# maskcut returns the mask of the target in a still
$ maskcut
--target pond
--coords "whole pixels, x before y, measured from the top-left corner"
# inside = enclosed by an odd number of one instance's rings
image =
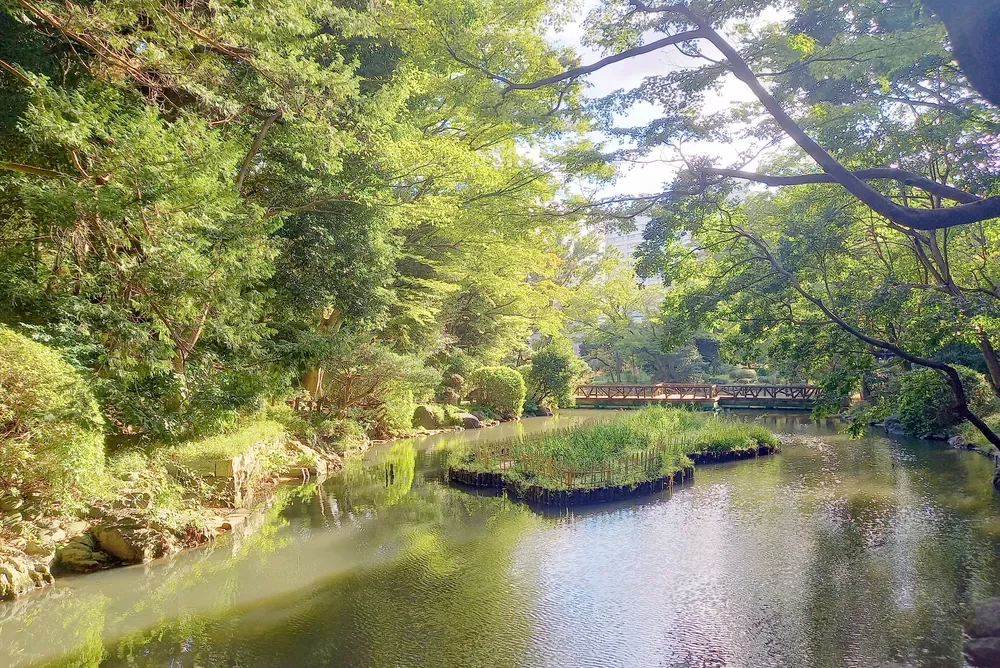
[[[541,514],[502,497],[473,494],[443,485],[446,449],[461,439],[492,439],[570,424],[608,413],[568,411],[558,418],[534,418],[488,430],[448,434],[381,445],[320,487],[284,489],[255,532],[154,564],[74,577],[15,602],[0,604],[0,665],[243,666],[961,666],[961,626],[972,602],[1000,593],[1000,507],[990,485],[992,462],[979,455],[931,444],[876,435],[853,441],[838,432],[839,424],[792,414],[741,414],[773,429],[801,436],[778,456],[698,468],[693,484],[638,501]]]

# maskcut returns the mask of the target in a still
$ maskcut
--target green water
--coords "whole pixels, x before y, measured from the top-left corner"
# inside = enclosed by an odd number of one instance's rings
[[[495,496],[471,494],[442,485],[445,450],[461,438],[499,438],[594,417],[580,410],[556,419],[536,418],[494,429],[382,445],[321,487],[283,491],[275,506],[257,519],[257,531],[159,563],[60,580],[55,586],[12,603],[0,603],[0,665],[239,666],[961,666],[961,626],[971,603],[1000,592],[1000,507],[990,488],[992,463],[981,455],[875,435],[856,442],[838,434],[835,422],[813,422],[804,416],[760,415],[746,417],[802,438],[775,457],[698,469],[693,485],[641,501],[544,514]]]

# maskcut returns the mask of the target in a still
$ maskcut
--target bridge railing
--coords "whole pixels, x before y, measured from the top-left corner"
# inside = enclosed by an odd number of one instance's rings
[[[814,400],[819,397],[820,388],[809,385],[698,384],[670,383],[658,384],[612,384],[580,385],[575,392],[578,399],[632,399],[636,400],[703,399],[732,398],[737,399],[765,399]]]
[[[716,386],[708,384],[695,384],[662,383],[658,384],[616,384],[582,385],[577,388],[576,396],[580,398],[595,399],[666,399],[672,396],[689,399],[713,399],[716,395],[715,390]]]
[[[816,400],[821,392],[819,387],[807,385],[764,385],[742,384],[718,385],[718,396],[723,397],[742,399],[758,399],[762,398],[773,399],[783,399]]]

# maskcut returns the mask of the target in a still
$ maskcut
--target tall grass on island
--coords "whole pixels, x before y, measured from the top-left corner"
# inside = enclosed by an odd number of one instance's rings
[[[516,488],[537,486],[553,490],[582,489],[606,486],[634,485],[669,476],[693,466],[695,459],[706,456],[723,460],[728,454],[756,453],[763,449],[771,453],[778,443],[774,436],[762,426],[729,420],[713,414],[674,408],[650,407],[608,419],[524,438],[485,444],[472,443],[449,456],[449,467],[454,470],[501,475],[505,483]]]

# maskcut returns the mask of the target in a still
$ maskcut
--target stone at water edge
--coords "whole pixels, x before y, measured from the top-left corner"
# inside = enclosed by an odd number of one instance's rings
[[[905,431],[898,417],[893,415],[886,418],[883,424],[885,431],[890,434],[897,435],[905,435]]]
[[[52,549],[33,549],[34,554],[30,555],[9,545],[0,545],[0,599],[13,599],[31,590],[52,583],[54,579],[50,571],[49,566],[53,557]]]
[[[100,524],[92,530],[98,549],[125,563],[145,563],[164,556],[178,549],[176,538],[170,532],[150,527],[137,518],[126,516]]]
[[[461,419],[463,428],[468,429],[479,429],[483,426],[480,418],[471,413],[462,413],[457,416]]]
[[[969,637],[965,642],[964,649],[972,665],[980,668],[991,667],[1000,667],[1000,598],[990,598],[978,604],[975,608],[971,622],[967,625],[966,632]]]
[[[99,550],[93,537],[88,533],[73,538],[69,543],[58,550],[56,564],[60,570],[78,573],[88,572],[105,568],[109,563],[108,556]]]
[[[412,422],[414,426],[429,430],[439,429],[439,425],[437,419],[433,411],[429,407],[422,405],[418,405],[414,411]]]

